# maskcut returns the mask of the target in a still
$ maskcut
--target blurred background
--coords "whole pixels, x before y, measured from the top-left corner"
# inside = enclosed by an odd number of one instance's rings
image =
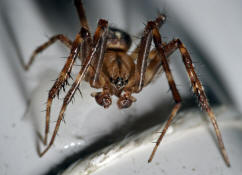
[[[26,118],[27,105],[30,101],[31,110],[38,114],[42,110],[44,110],[48,91],[64,63],[69,51],[59,43],[54,45],[46,51],[40,54],[29,72],[23,71],[21,64],[26,63],[34,49],[50,37],[57,34],[63,34],[72,40],[80,29],[78,17],[72,0],[0,0],[0,78],[1,82],[0,95],[1,116],[0,121],[0,174],[47,174],[55,166],[61,162],[67,154],[53,154],[40,160],[36,151],[36,135],[33,123]],[[167,15],[167,22],[160,31],[164,41],[168,42],[175,38],[180,38],[189,50],[200,78],[203,83],[211,105],[225,104],[230,106],[236,111],[242,112],[242,83],[241,79],[242,71],[241,67],[242,63],[242,10],[242,2],[238,0],[231,1],[221,0],[200,0],[196,1],[190,0],[152,0],[148,1],[142,0],[83,0],[84,6],[89,24],[93,33],[97,25],[97,21],[101,18],[107,19],[111,26],[117,27],[129,32],[134,42],[133,48],[139,42],[140,34],[143,30],[147,21],[155,19],[159,11]],[[166,78],[162,75],[161,82],[159,78],[142,92],[136,95],[138,101],[131,110],[131,113],[122,112],[116,115],[123,115],[125,119],[119,119],[106,126],[114,127],[121,122],[126,121],[125,115],[138,115],[144,111],[151,111],[155,108],[157,113],[169,114],[173,101],[169,92]],[[184,100],[194,105],[189,82],[178,51],[171,57],[171,65],[178,88]],[[92,142],[98,137],[87,136],[87,144]],[[72,107],[75,115],[84,111],[79,109]],[[102,109],[98,108],[96,112],[89,113],[85,115],[98,114]],[[111,130],[107,129],[105,131],[101,130],[104,134],[108,134]],[[117,107],[111,107],[111,112],[117,111]],[[88,127],[80,132],[89,132]],[[96,127],[93,121],[90,129]],[[42,97],[41,102],[35,102]],[[94,108],[97,108],[93,99]],[[143,102],[148,98],[147,104]],[[166,108],[166,104],[168,108],[164,110],[159,108]],[[44,112],[40,116],[44,118]],[[67,139],[68,133],[63,140]],[[78,71],[78,66],[74,69]],[[82,119],[84,124],[86,119]],[[94,134],[99,132],[97,129]]]

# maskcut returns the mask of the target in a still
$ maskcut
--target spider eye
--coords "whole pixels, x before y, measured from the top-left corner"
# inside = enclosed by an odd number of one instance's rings
[[[125,80],[121,77],[117,77],[116,79],[110,78],[110,82],[114,84],[118,90],[119,89],[120,89],[124,87],[128,82],[128,80]]]
[[[124,86],[124,82],[122,77],[120,78],[121,77],[117,77],[117,79],[115,79],[114,83],[117,88],[119,89]]]

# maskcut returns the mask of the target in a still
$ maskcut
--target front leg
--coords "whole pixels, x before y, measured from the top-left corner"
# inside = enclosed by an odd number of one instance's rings
[[[141,39],[141,41],[134,51],[132,52],[130,56],[135,60],[137,57],[137,62],[135,70],[136,70],[136,84],[134,90],[137,93],[141,91],[142,89],[149,81],[147,81],[146,74],[145,76],[147,69],[147,60],[148,58],[151,60],[155,59],[157,54],[156,48],[151,51],[150,50],[152,39],[152,25],[154,25],[158,28],[160,28],[164,23],[166,19],[166,16],[162,14],[158,14],[160,15],[153,21],[155,22],[148,22],[143,33],[143,35]],[[152,64],[157,64],[154,62],[157,62],[157,58]],[[149,72],[151,68],[153,66],[151,65],[148,70]],[[153,70],[153,72],[157,72],[155,71]]]
[[[228,156],[225,149],[220,130],[217,123],[216,118],[209,104],[203,87],[194,69],[194,68],[190,55],[185,47],[182,42],[178,39],[172,41],[169,45],[173,50],[179,49],[182,56],[183,62],[185,66],[187,72],[192,85],[193,91],[197,97],[201,106],[204,111],[206,111],[213,125],[218,141],[221,152],[224,159],[228,167],[230,164]],[[163,46],[162,47],[161,37],[157,28],[154,24],[153,26],[154,26],[153,30],[153,34],[155,45],[159,53],[162,58],[162,65],[167,75],[168,82],[170,77],[166,70],[168,66],[168,65],[167,61],[165,57],[165,52]],[[173,96],[176,95],[172,90]]]
[[[141,91],[144,86],[144,82],[146,69],[147,65],[147,61],[150,51],[152,39],[151,27],[149,23],[148,23],[145,28],[144,33],[141,40],[139,47],[139,50],[138,54],[137,63],[135,68],[136,82],[135,86],[134,91],[135,92],[137,93]]]
[[[150,59],[150,61],[149,65],[148,65],[145,73],[144,86],[148,85],[154,78],[158,71],[159,69],[161,74],[162,73],[164,72],[164,69],[160,69],[162,65],[162,59],[160,55],[156,49],[154,48],[150,53],[148,59]],[[165,55],[169,63],[169,57],[176,49],[175,50],[172,44],[174,43],[171,43],[167,44],[163,43],[163,47]]]
[[[159,12],[158,16],[154,21],[159,29],[160,28],[161,28],[163,24],[164,24],[166,20],[166,16],[164,14],[160,14]],[[130,55],[130,57],[134,60],[136,60],[138,57],[138,55],[140,48],[139,48],[141,43],[139,43],[135,49],[134,49]],[[150,57],[151,59],[154,58],[155,54],[156,56],[156,50],[152,50],[149,55],[149,59]],[[139,35],[141,34],[137,35],[137,36],[141,36]]]
[[[159,55],[154,59],[153,59],[151,63],[153,64],[157,64],[161,63],[166,74],[167,79],[174,99],[176,103],[176,104],[173,108],[171,113],[165,126],[160,136],[157,141],[148,161],[149,162],[151,162],[158,147],[163,138],[173,119],[175,117],[181,106],[181,97],[178,91],[176,86],[170,69],[166,58],[165,51],[158,48],[157,49],[157,45],[162,46],[161,38],[158,29],[156,22],[151,21],[147,23],[145,30],[144,35],[141,41],[141,45],[139,55],[137,62],[137,71],[139,74],[138,78],[138,82],[137,86],[139,92],[140,91],[144,85],[145,81],[145,75],[147,75],[147,71],[146,66],[147,62],[147,58],[149,54],[150,47],[152,39],[152,37],[154,41]],[[160,65],[156,65],[157,67]]]
[[[225,149],[221,134],[217,123],[216,118],[209,104],[203,87],[202,84],[198,78],[197,74],[195,72],[194,68],[190,55],[187,50],[183,43],[179,40],[181,39],[176,39],[172,41],[171,41],[170,45],[175,49],[177,49],[178,48],[182,56],[183,62],[185,66],[190,80],[192,85],[193,91],[196,95],[203,110],[207,112],[211,122],[212,122],[218,141],[220,149],[227,166],[230,166],[229,158]]]
[[[59,76],[52,87],[49,92],[48,97],[46,108],[46,122],[45,131],[44,144],[46,144],[49,130],[50,115],[52,102],[56,95],[58,95],[61,88],[65,86],[67,84],[67,80],[70,76],[71,71],[74,63],[79,53],[80,47],[82,40],[85,40],[87,32],[84,28],[82,28],[80,33],[78,34],[77,34],[76,38],[73,43],[71,47],[71,53],[69,57],[68,57],[64,66]]]
[[[67,106],[70,102],[79,86],[80,83],[83,79],[87,72],[89,67],[90,67],[91,63],[95,57],[96,52],[97,54],[98,48],[99,48],[106,44],[104,41],[107,39],[105,39],[107,36],[107,21],[103,20],[100,20],[98,24],[98,27],[95,33],[94,38],[94,42],[95,44],[90,53],[88,57],[83,64],[80,71],[77,76],[76,79],[72,85],[70,89],[67,93],[64,99],[63,104],[61,108],[55,128],[50,141],[48,145],[45,149],[40,155],[41,156],[43,156],[50,148],[53,144],[56,136],[59,129],[60,124],[63,118],[64,113],[66,110]],[[69,58],[73,58],[72,52],[69,57]],[[77,55],[79,53],[75,53],[77,57]],[[77,51],[76,49],[73,50]]]

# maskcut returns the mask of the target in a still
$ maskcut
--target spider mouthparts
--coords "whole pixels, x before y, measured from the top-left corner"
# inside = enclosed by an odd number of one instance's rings
[[[120,97],[117,103],[118,107],[121,109],[125,108],[129,108],[132,104],[132,103],[136,101],[136,99],[134,97],[126,95],[125,93],[124,95]]]
[[[100,92],[96,92],[98,93],[94,93],[90,94],[94,97],[95,97],[97,103],[105,108],[108,108],[112,103],[112,101],[110,95],[108,93]]]

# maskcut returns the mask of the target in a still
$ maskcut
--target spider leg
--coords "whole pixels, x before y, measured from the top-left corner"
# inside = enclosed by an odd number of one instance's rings
[[[148,161],[149,162],[151,162],[156,151],[171,122],[176,115],[181,106],[181,98],[179,93],[176,87],[171,71],[169,67],[168,62],[166,59],[165,53],[162,47],[161,37],[160,36],[157,25],[155,22],[151,21],[147,23],[144,33],[144,36],[143,36],[141,41],[140,50],[137,61],[137,69],[138,75],[136,87],[136,92],[137,92],[141,91],[144,85],[147,62],[147,58],[149,54],[150,47],[152,39],[153,37],[159,56],[155,58],[159,59],[160,58],[161,59],[157,61],[160,61],[166,74],[167,79],[174,99],[176,103],[176,105],[174,106],[166,124],[162,132],[162,133],[158,139],[150,157]],[[159,50],[159,48],[157,48],[157,43],[159,43],[162,49],[163,50]]]
[[[108,37],[103,37],[102,41],[103,43],[98,50],[96,56],[97,58],[94,59],[90,67],[90,69],[88,69],[88,73],[85,78],[90,84],[91,87],[96,88],[103,88],[103,91],[101,92],[95,92],[90,95],[93,97],[94,97],[97,103],[105,108],[108,108],[112,103],[112,101],[110,95],[110,81],[108,77],[102,72],[104,56],[106,48],[107,38]],[[96,38],[95,35],[94,38]],[[95,39],[94,42],[95,44]]]
[[[156,49],[154,49],[150,52],[151,43],[152,39],[151,24],[150,26],[149,21],[144,31],[143,38],[142,36],[141,41],[137,47],[130,56],[135,60],[137,57],[136,71],[137,79],[137,83],[135,87],[135,92],[137,93],[141,91],[144,85],[145,74],[147,65],[147,58],[153,59],[155,56],[157,52]],[[151,22],[158,28],[160,28],[164,23],[166,19],[166,16],[161,14],[160,13],[154,22]]]
[[[139,46],[137,46],[134,51],[130,54],[130,57],[134,60],[136,60],[138,56],[139,50]],[[150,52],[148,57],[150,58],[148,59],[152,59],[150,60],[154,59],[157,54],[157,50],[156,49],[152,49]]]
[[[166,16],[162,14],[158,14],[158,16],[155,20],[155,22],[158,28],[162,28],[160,27],[165,23],[166,17]],[[130,55],[131,58],[133,58],[133,60],[136,60],[138,56],[140,44],[140,42],[137,47],[134,49]],[[153,56],[155,56],[157,52],[156,49],[152,49],[154,50],[150,51],[149,58],[151,58],[151,59],[155,57]],[[140,36],[139,34],[138,36]]]
[[[146,69],[145,73],[143,86],[145,86],[150,83],[153,79],[155,75],[159,69],[161,65],[161,59],[156,48],[154,48],[149,52],[148,59],[150,60],[149,64]],[[171,46],[170,48],[170,44],[161,43],[163,44],[166,57],[169,57],[171,53],[172,53],[174,49]],[[137,53],[135,52],[132,53],[131,57],[137,57],[139,48],[137,46]],[[163,71],[162,69],[161,72]]]
[[[196,95],[203,110],[207,112],[210,119],[213,125],[218,141],[220,149],[227,166],[230,166],[230,164],[228,156],[226,152],[220,131],[217,123],[216,118],[208,102],[205,92],[201,83],[197,76],[197,75],[194,69],[190,55],[185,47],[182,42],[178,39],[171,41],[175,44],[170,44],[175,50],[175,48],[179,48],[181,54],[183,59],[184,64],[191,82],[193,89],[193,91]],[[173,88],[171,87],[176,85],[174,84],[175,85],[170,84],[169,79],[171,79],[172,78],[171,73],[169,76],[169,66],[165,57],[165,54],[164,49],[162,45],[161,38],[158,28],[153,23],[152,28],[152,30],[154,42],[157,49],[162,59],[162,65],[166,73],[167,78],[171,89]],[[176,103],[179,104],[180,101],[177,101],[177,99],[180,99],[178,92],[178,91],[171,90]],[[158,141],[162,138],[164,134],[163,135],[163,131]],[[150,158],[149,161],[151,161],[153,156],[153,152]],[[159,142],[156,143],[158,144],[154,149],[154,153],[156,148],[159,144]],[[168,123],[171,117],[170,115],[168,122],[166,123]]]
[[[101,72],[103,64],[105,50],[106,50],[107,37],[103,37],[102,40],[103,44],[100,46],[99,50],[100,50],[98,55],[99,55],[97,59],[96,58],[97,62],[95,64],[95,68],[94,66],[95,72],[94,77],[91,83],[92,88],[93,87],[96,87],[99,81],[100,72]]]
[[[161,57],[158,53],[158,52],[155,47],[149,54],[149,57],[150,61],[149,65],[148,65],[145,73],[144,86],[148,85],[153,79],[159,69],[160,69],[162,61],[161,62]],[[175,49],[173,47],[172,48],[170,43],[169,43],[165,45],[162,43],[165,46],[163,47],[165,55],[169,63],[169,56],[173,53]],[[164,70],[165,69],[161,69],[161,74]]]
[[[200,104],[203,110],[206,111],[214,127],[218,142],[220,150],[225,161],[228,167],[229,165],[230,167],[230,162],[226,151],[224,145],[222,138],[222,136],[217,123],[215,115],[213,112],[211,107],[210,106],[203,87],[195,71],[190,55],[187,50],[183,43],[179,40],[181,39],[175,39],[169,43],[170,47],[173,48],[174,52],[178,48],[182,56],[183,62],[187,71],[188,75],[192,85],[193,91],[198,98]]]
[[[104,47],[106,39],[104,38],[107,38],[107,28],[108,22],[104,20],[99,20],[98,26],[94,36],[94,47],[92,48],[90,53],[88,57],[83,64],[80,71],[77,76],[75,81],[72,85],[70,89],[67,93],[64,99],[63,104],[60,111],[56,125],[52,136],[51,140],[46,148],[40,155],[41,156],[43,156],[49,149],[54,142],[56,136],[65,111],[67,106],[71,100],[75,93],[78,88],[81,81],[84,77],[92,61],[95,57],[95,55],[100,47]],[[71,57],[75,56],[71,53],[69,57]],[[75,49],[74,49],[75,51],[77,50]]]
[[[157,25],[156,26],[155,22],[148,22],[147,27],[145,28],[149,29],[146,31],[152,36],[155,43],[156,48],[158,52],[158,54],[153,61],[149,66],[153,67],[154,69],[154,65],[156,69],[158,68],[160,64],[162,65],[165,72],[173,97],[176,103],[172,110],[172,111],[164,128],[160,136],[157,141],[155,146],[152,152],[148,161],[149,162],[151,162],[159,145],[163,138],[173,119],[175,117],[181,106],[181,97],[178,91],[173,77],[167,60],[166,58],[166,54],[168,54],[168,49],[165,55],[165,53],[161,40],[161,39]],[[159,49],[158,47],[159,46],[163,49]]]
[[[88,23],[85,13],[85,11],[83,7],[82,0],[75,0],[74,2],[79,18],[81,26],[85,28],[88,32],[89,36],[84,42],[85,43],[83,43],[81,48],[82,48],[81,54],[82,58],[82,62],[84,62],[84,59],[86,59],[90,51],[92,42],[90,29]]]
[[[150,29],[150,25],[148,23],[145,28],[143,36],[140,43],[138,55],[137,61],[136,68],[135,67],[137,77],[136,78],[136,84],[134,89],[136,90],[133,90],[137,93],[141,91],[144,85],[144,83],[145,73],[147,65],[147,60],[150,50],[152,38],[152,34]]]
[[[80,22],[82,27],[83,27],[89,31],[90,34],[90,30],[89,27],[85,13],[85,11],[82,4],[82,0],[76,0],[74,1],[75,5],[75,6],[77,10]]]
[[[31,56],[29,61],[28,62],[24,67],[25,70],[29,70],[29,69],[33,62],[37,54],[38,54],[49,47],[51,45],[55,42],[59,40],[60,42],[64,44],[69,48],[71,48],[72,44],[72,41],[65,36],[61,34],[57,34],[59,35],[56,35],[52,37],[46,42],[41,45],[34,50]]]
[[[72,67],[79,53],[80,45],[83,40],[85,40],[85,39],[87,32],[83,27],[80,32],[81,33],[78,33],[71,47],[71,51],[69,57],[68,57],[64,66],[62,69],[61,74],[60,72],[59,76],[50,90],[48,96],[47,104],[46,109],[46,122],[45,131],[44,144],[46,144],[49,130],[49,125],[51,108],[52,102],[56,95],[58,95],[61,88],[62,86],[63,88],[66,84],[67,79],[70,77],[70,73],[72,69]]]

